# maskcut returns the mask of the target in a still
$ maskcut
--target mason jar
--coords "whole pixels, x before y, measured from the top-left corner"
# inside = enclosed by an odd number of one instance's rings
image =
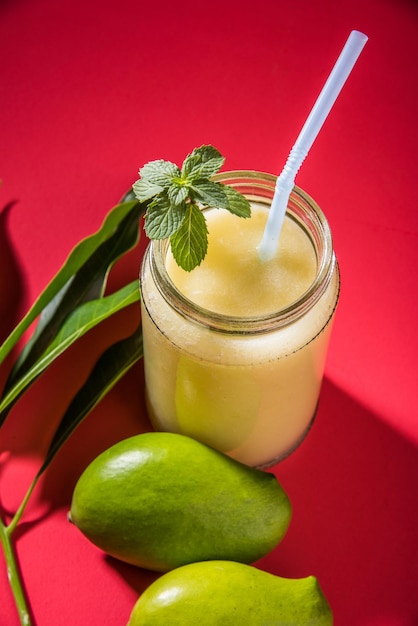
[[[210,303],[202,306],[183,294],[171,278],[165,266],[170,245],[167,240],[150,242],[144,256],[140,276],[146,400],[150,420],[156,430],[179,433],[193,437],[248,465],[263,468],[270,467],[290,454],[303,440],[310,428],[316,414],[332,326],[339,295],[340,279],[329,226],[324,214],[313,199],[296,185],[290,195],[285,220],[305,241],[313,269],[309,283],[293,301],[268,312],[226,314],[210,308]],[[276,179],[273,175],[251,171],[237,171],[218,174],[213,180],[233,187],[247,197],[253,210],[268,212],[274,194]]]

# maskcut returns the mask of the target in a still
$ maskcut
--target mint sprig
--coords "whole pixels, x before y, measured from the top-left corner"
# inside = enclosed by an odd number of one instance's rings
[[[132,186],[135,195],[140,202],[147,202],[148,206],[145,216],[145,232],[150,239],[169,239],[174,258],[178,265],[188,272],[200,264],[206,255],[208,246],[208,233],[206,221],[202,208],[219,208],[226,209],[237,216],[245,218],[250,217],[251,213],[250,205],[247,199],[232,187],[213,181],[212,177],[220,170],[225,160],[218,150],[210,145],[202,145],[187,156],[180,168],[170,161],[156,160],[145,164],[139,171],[140,178]]]

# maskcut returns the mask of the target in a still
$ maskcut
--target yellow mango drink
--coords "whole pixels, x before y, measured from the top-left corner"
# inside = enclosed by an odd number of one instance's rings
[[[269,261],[259,260],[257,248],[263,233],[275,187],[276,177],[255,172],[232,172],[218,175],[213,179],[235,188],[251,202],[251,218],[243,219],[221,209],[204,210],[209,232],[208,252],[202,263],[190,272],[183,271],[174,261],[167,241],[152,241],[146,252],[141,268],[141,284],[145,379],[148,413],[155,428],[189,435],[251,466],[268,467],[286,456],[303,440],[315,416],[325,364],[332,323],[339,293],[339,271],[333,250],[330,230],[324,215],[314,201],[296,186],[291,193],[276,255]]]

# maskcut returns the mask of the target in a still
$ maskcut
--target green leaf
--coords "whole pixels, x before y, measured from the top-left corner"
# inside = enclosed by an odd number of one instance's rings
[[[181,170],[173,163],[161,160],[150,162],[140,169],[141,180],[134,184],[133,188],[139,198],[148,200],[149,204],[145,219],[145,229],[149,239],[163,239],[170,238],[174,256],[179,265],[190,270],[200,264],[206,254],[208,242],[206,220],[197,214],[193,206],[198,204],[204,207],[223,208],[240,217],[250,217],[250,203],[234,189],[211,180],[212,176],[217,173],[224,163],[224,158],[217,149],[210,145],[204,145],[196,149],[185,158]]]
[[[144,202],[150,199],[157,194],[163,191],[163,186],[153,183],[146,179],[140,179],[133,184],[132,188],[136,198],[140,201]]]
[[[103,353],[96,363],[89,376],[72,400],[63,416],[51,442],[38,476],[43,473],[59,450],[83,420],[125,374],[143,355],[143,347],[141,323],[132,335],[114,344]]]
[[[145,179],[150,183],[163,187],[167,187],[172,182],[173,178],[180,177],[181,173],[178,167],[173,162],[162,160],[158,160],[152,161],[144,165],[139,171],[140,178]]]
[[[189,181],[193,181],[204,178],[209,178],[215,174],[222,166],[225,160],[218,150],[212,146],[206,145],[195,149],[191,154],[187,156],[183,163],[182,170],[182,176]]]
[[[114,262],[137,243],[139,235],[138,221],[145,208],[136,201],[118,204],[108,215],[100,230],[96,234],[85,239],[76,246],[65,263],[42,293],[28,313],[0,349],[0,358],[4,359],[9,352],[32,322],[40,315],[35,332],[27,343],[13,369],[2,393],[8,392],[30,368],[44,352],[55,336],[67,316],[81,303],[98,297],[103,293],[109,272]]]
[[[145,230],[148,237],[152,239],[166,239],[179,228],[185,216],[186,206],[184,203],[180,205],[172,205],[166,195],[162,194],[156,198],[149,206],[146,213],[145,222]]]
[[[135,200],[135,196],[133,192],[132,188],[129,188],[124,194],[118,204],[121,204]]]
[[[195,199],[207,207],[222,208],[227,209],[229,205],[228,200],[224,190],[224,185],[223,185],[205,179],[195,180],[191,189]]]
[[[173,255],[178,265],[187,271],[191,271],[195,267],[200,264],[206,254],[208,245],[207,232],[207,225],[203,214],[196,204],[188,204],[186,215],[182,224],[178,230],[170,237],[170,243]]]
[[[251,206],[249,202],[246,198],[233,188],[229,186],[223,185],[223,189],[226,195],[228,202],[228,210],[232,213],[240,217],[247,218],[251,217]]]
[[[3,423],[10,409],[17,400],[26,390],[47,368],[53,361],[65,351],[68,347],[92,328],[125,307],[139,300],[139,287],[136,280],[113,294],[80,305],[66,319],[55,338],[44,353],[34,364],[13,386],[4,396],[0,405],[0,425]]]
[[[75,277],[74,275],[45,307],[41,313],[38,323],[32,336],[28,341],[21,352],[10,374],[3,390],[3,394],[9,390],[24,373],[28,370],[44,351],[48,345],[53,339],[62,323],[65,318],[68,305],[72,308],[83,302],[96,298],[100,296],[107,272],[107,270],[100,275],[96,276],[96,280],[89,286],[79,291],[79,279],[74,285]],[[72,294],[76,295],[72,299]]]
[[[167,193],[167,197],[171,204],[176,205],[184,204],[187,199],[189,194],[189,187],[179,182],[174,181],[168,188]]]

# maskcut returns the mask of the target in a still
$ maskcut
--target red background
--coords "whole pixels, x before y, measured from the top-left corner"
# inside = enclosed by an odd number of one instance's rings
[[[226,157],[226,169],[250,169],[278,173],[351,29],[358,29],[370,36],[366,47],[297,178],[297,183],[316,199],[329,218],[342,273],[342,289],[318,418],[303,446],[274,470],[293,502],[294,518],[284,542],[258,565],[268,571],[289,576],[316,574],[334,610],[336,626],[413,626],[418,624],[418,462],[418,409],[416,353],[418,212],[416,200],[417,132],[418,4],[412,0],[259,0],[215,0],[208,5],[190,1],[147,3],[136,0],[58,2],[51,0],[5,0],[0,2],[0,179],[0,336],[3,340],[66,259],[73,245],[99,227],[105,215],[136,178],[139,166],[152,159],[163,158],[179,162],[196,146],[212,142]],[[124,626],[137,596],[156,575],[111,560],[90,544],[65,520],[73,487],[84,466],[111,443],[148,427],[143,406],[142,367],[139,363],[92,413],[62,450],[33,496],[15,538],[26,587],[36,626],[63,626],[78,624]],[[134,307],[92,332],[57,363],[18,404],[0,433],[1,495],[3,508],[11,512],[18,506],[46,448],[52,428],[100,351],[112,341],[131,332],[138,317],[138,307]],[[0,626],[18,625],[3,562],[0,558]],[[129,255],[113,272],[111,285],[119,285],[137,276],[141,250]]]

